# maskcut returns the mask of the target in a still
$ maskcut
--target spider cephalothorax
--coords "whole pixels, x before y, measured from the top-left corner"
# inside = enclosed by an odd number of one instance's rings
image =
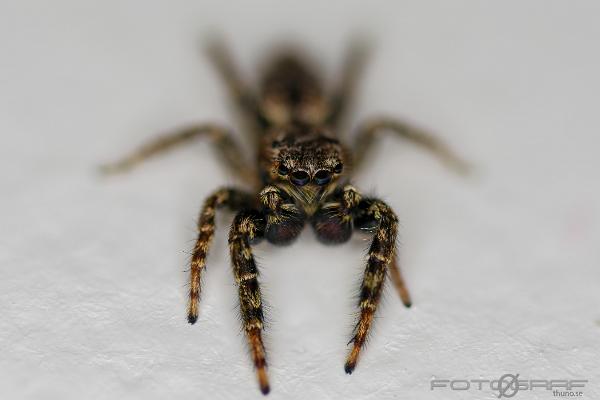
[[[388,271],[407,308],[411,302],[397,265],[395,256],[398,219],[390,207],[378,198],[364,196],[349,182],[350,172],[361,165],[365,155],[380,131],[391,131],[431,151],[453,167],[463,168],[464,164],[437,139],[408,125],[389,119],[376,119],[362,126],[350,151],[343,145],[339,135],[340,121],[347,111],[364,55],[362,48],[353,48],[335,91],[327,96],[318,77],[299,58],[289,54],[276,57],[262,80],[260,95],[249,90],[237,73],[231,60],[221,46],[213,46],[210,53],[255,138],[258,162],[256,168],[246,162],[243,153],[226,129],[208,124],[191,126],[160,138],[117,163],[107,166],[106,171],[122,171],[151,156],[197,137],[209,137],[233,172],[237,173],[252,190],[246,191],[233,188],[219,189],[209,196],[203,204],[198,223],[198,235],[191,260],[189,301],[187,311],[188,322],[197,322],[201,275],[206,265],[207,253],[214,234],[216,209],[226,206],[237,213],[229,232],[229,248],[234,275],[238,286],[241,318],[250,349],[261,391],[266,394],[269,390],[265,351],[262,338],[264,323],[262,296],[258,280],[258,269],[252,253],[251,245],[263,238],[276,245],[289,244],[298,236],[306,224],[310,224],[323,244],[337,244],[347,241],[355,229],[371,232],[372,236],[358,302],[359,316],[350,342],[352,346],[344,367],[347,374],[353,371],[370,329]]]
[[[304,207],[308,214],[312,214],[320,199],[332,191],[344,173],[344,166],[347,162],[347,153],[338,140],[332,137],[326,130],[315,127],[294,125],[274,129],[274,133],[265,136],[265,145],[261,154],[260,164],[265,181],[277,186],[298,200]]]

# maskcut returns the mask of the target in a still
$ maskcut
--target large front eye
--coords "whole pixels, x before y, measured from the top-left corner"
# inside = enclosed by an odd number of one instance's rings
[[[302,186],[306,185],[309,181],[310,178],[308,173],[304,171],[296,171],[291,174],[291,182],[296,185],[298,186]]]
[[[287,168],[284,164],[280,164],[278,168],[278,172],[279,174],[284,176],[288,174],[289,172],[289,168]]]
[[[332,176],[330,171],[326,170],[320,170],[315,173],[314,179],[316,184],[319,185],[324,185],[330,182]]]

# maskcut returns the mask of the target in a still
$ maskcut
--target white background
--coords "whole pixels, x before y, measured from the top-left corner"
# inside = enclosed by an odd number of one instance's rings
[[[584,398],[600,397],[600,257],[599,116],[600,84],[600,6],[594,1],[399,2],[303,1],[206,2],[200,1],[3,1],[0,7],[0,309],[0,396],[4,399],[260,399],[238,321],[235,291],[225,238],[231,215],[222,215],[208,264],[199,320],[194,327],[185,322],[187,254],[193,245],[196,218],[202,199],[218,186],[236,181],[222,171],[209,147],[200,143],[147,163],[130,174],[102,180],[95,173],[96,165],[117,158],[156,134],[189,122],[212,121],[235,127],[223,86],[200,50],[208,33],[223,34],[250,81],[255,78],[256,66],[272,46],[288,37],[305,46],[323,66],[329,79],[335,76],[347,41],[362,33],[377,44],[363,83],[352,125],[371,115],[392,114],[431,129],[476,166],[475,174],[465,180],[446,170],[430,156],[393,137],[387,137],[355,184],[389,202],[401,217],[401,260],[415,306],[405,310],[389,286],[369,345],[352,377],[344,374],[343,365],[353,320],[355,297],[368,243],[360,237],[341,247],[321,247],[309,230],[290,248],[257,247],[270,323],[266,331],[273,399],[493,399],[496,392],[430,390],[430,379],[496,379],[506,373],[519,373],[521,379],[589,379]],[[521,399],[553,398],[548,391],[518,393]]]

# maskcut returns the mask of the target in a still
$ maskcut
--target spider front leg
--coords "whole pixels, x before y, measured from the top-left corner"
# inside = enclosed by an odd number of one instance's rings
[[[354,331],[353,337],[350,342],[354,344],[345,364],[346,373],[351,374],[355,368],[359,355],[368,335],[381,295],[388,268],[394,257],[396,245],[398,219],[390,207],[380,200],[374,199],[360,201],[359,208],[363,210],[364,215],[356,221],[358,227],[369,222],[369,219],[375,222],[373,238],[368,253],[368,260],[361,286],[359,303],[360,315]]]
[[[264,327],[264,320],[261,293],[258,281],[258,270],[252,252],[250,244],[255,239],[264,236],[265,220],[261,212],[253,210],[240,212],[235,218],[229,233],[229,245],[233,270],[236,282],[238,286],[240,310],[243,326],[250,348],[253,362],[256,369],[260,389],[264,395],[269,393],[269,386],[266,368],[266,355],[261,333]]]
[[[381,133],[388,131],[392,132],[416,144],[429,151],[445,164],[459,173],[463,174],[469,171],[469,164],[452,151],[444,142],[427,132],[405,123],[393,119],[385,118],[379,118],[371,121],[365,124],[359,129],[354,146],[354,153],[353,168],[357,170],[364,163],[365,157]]]
[[[359,206],[353,211],[354,217],[354,227],[361,230],[372,232],[378,228],[379,224],[378,220],[375,215],[371,212],[373,201],[378,201],[373,199],[367,199],[360,202]],[[412,306],[412,301],[399,267],[397,254],[395,254],[389,266],[390,277],[396,289],[403,304],[408,308]]]
[[[217,209],[226,206],[233,210],[239,210],[243,208],[247,208],[253,206],[253,199],[251,195],[233,188],[223,188],[215,192],[206,199],[202,207],[198,223],[198,236],[193,250],[190,271],[190,283],[189,300],[187,310],[188,323],[194,324],[197,320],[198,314],[198,307],[201,289],[201,275],[206,266],[206,259],[210,245],[214,236],[215,226],[215,217]]]

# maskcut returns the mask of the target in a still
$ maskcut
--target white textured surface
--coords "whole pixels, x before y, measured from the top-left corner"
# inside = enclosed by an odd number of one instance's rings
[[[521,378],[590,379],[584,398],[600,397],[600,256],[599,119],[600,59],[598,52],[600,6],[594,1],[402,2],[252,2],[167,1],[163,2],[4,1],[0,9],[0,174],[2,195],[0,243],[0,394],[3,399],[211,399],[260,398],[237,321],[236,298],[226,247],[227,216],[222,216],[205,278],[200,320],[192,328],[185,321],[186,259],[194,237],[194,221],[202,198],[221,184],[234,181],[220,170],[209,148],[200,144],[149,163],[130,174],[102,182],[93,174],[95,165],[123,154],[156,133],[188,122],[210,120],[232,125],[223,88],[198,48],[203,36],[212,29],[225,33],[237,58],[248,73],[278,38],[292,36],[315,54],[332,77],[344,45],[354,32],[369,32],[378,46],[366,75],[354,123],[371,114],[389,113],[410,119],[437,132],[478,167],[478,175],[465,181],[451,174],[426,155],[398,140],[387,138],[370,167],[358,177],[356,185],[381,195],[398,211],[402,221],[402,263],[416,305],[406,311],[389,287],[369,346],[352,377],[344,374],[343,366],[366,243],[359,238],[338,248],[320,246],[308,230],[292,248],[258,247],[270,323],[267,333],[273,399],[389,399],[493,399],[495,392],[430,392],[430,378],[496,378],[505,373],[521,373]],[[519,393],[518,398],[551,398],[550,392]]]

